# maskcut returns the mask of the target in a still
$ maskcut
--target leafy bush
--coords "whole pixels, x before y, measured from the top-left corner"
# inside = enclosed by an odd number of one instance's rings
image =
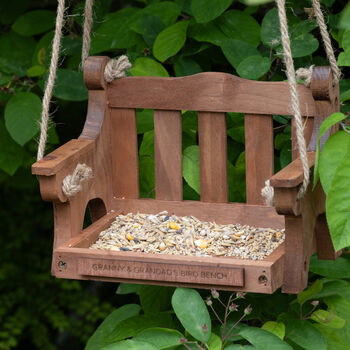
[[[0,147],[1,221],[0,320],[0,348],[11,349],[24,347],[41,349],[78,347],[87,340],[97,322],[111,310],[111,302],[123,305],[125,299],[108,297],[109,302],[100,302],[98,297],[107,287],[102,284],[86,284],[70,281],[54,280],[49,276],[52,232],[51,208],[40,201],[37,181],[30,175],[30,166],[35,158],[39,127],[42,95],[49,64],[56,6],[56,1],[37,2],[26,0],[0,2]],[[257,0],[238,1],[186,0],[125,0],[121,1],[95,0],[91,54],[117,56],[126,52],[133,64],[130,75],[182,76],[205,71],[223,71],[251,79],[276,81],[285,79],[281,56],[281,47],[277,13],[272,2]],[[243,344],[250,342],[258,349],[262,347],[251,339],[272,330],[280,336],[285,325],[285,340],[295,348],[313,349],[313,338],[321,350],[327,341],[327,349],[346,349],[349,345],[347,322],[341,328],[342,320],[348,320],[348,255],[334,263],[313,261],[311,271],[326,278],[309,288],[316,293],[312,298],[321,301],[316,311],[306,298],[302,313],[305,320],[293,320],[299,315],[300,299],[278,293],[272,296],[247,295],[245,299],[239,300],[241,311],[251,303],[253,310],[238,327],[247,329],[245,338],[237,341]],[[83,2],[71,1],[64,31],[60,62],[51,110],[52,116],[47,152],[80,134],[86,114],[87,92],[79,69],[80,63]],[[139,317],[139,306],[122,306],[112,319],[122,322],[131,322],[133,333],[129,331],[117,336],[114,330],[107,331],[114,336],[113,341],[140,336],[126,342],[128,348],[141,339],[141,329],[136,325],[145,321],[153,327],[169,327],[168,336],[177,339],[179,330],[186,339],[203,342],[209,341],[188,329],[188,334],[184,331],[179,310],[174,307],[178,320],[169,314],[172,289],[160,288],[162,299],[147,298],[145,290],[155,288],[147,286],[138,290],[143,312]],[[296,68],[327,64],[315,21],[309,18],[309,1],[297,0],[287,9],[294,57]],[[244,168],[244,117],[227,113],[229,173],[229,195],[231,201],[245,201]],[[350,8],[346,1],[323,0],[323,7],[344,76],[350,64]],[[137,114],[139,147],[140,185],[142,196],[152,196],[154,187],[153,132],[152,110],[139,110]],[[183,112],[184,182],[184,198],[198,199],[199,188],[196,113]],[[275,171],[291,162],[290,117],[275,115],[274,119],[275,137]],[[342,111],[345,115],[350,109],[350,79],[344,79],[340,82]],[[213,343],[209,349],[215,349],[222,334],[211,310],[212,325]],[[348,141],[345,136],[337,136],[329,143],[344,148]],[[154,321],[149,309],[158,308],[160,324]],[[239,312],[231,312],[227,322],[234,322]],[[323,186],[323,169],[327,167],[326,160],[319,170]],[[229,294],[224,293],[220,298],[226,303]],[[317,281],[317,276],[311,275],[311,282]],[[144,340],[151,331],[143,331]],[[228,349],[241,348],[229,344]],[[343,231],[349,232],[345,221]],[[321,323],[321,318],[332,321]],[[258,6],[247,6],[243,3],[250,3]],[[215,311],[219,302],[214,300]],[[152,331],[155,335],[164,331]],[[264,324],[265,332],[259,329]]]

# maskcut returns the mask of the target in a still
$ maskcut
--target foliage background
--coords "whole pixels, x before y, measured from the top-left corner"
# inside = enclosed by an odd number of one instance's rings
[[[37,180],[30,173],[30,166],[35,160],[41,105],[40,101],[49,63],[51,42],[53,35],[56,1],[18,0],[0,3],[0,221],[1,228],[0,243],[0,349],[82,349],[98,323],[114,308],[139,298],[136,294],[123,296],[114,294],[116,286],[111,284],[55,280],[49,275],[53,228],[51,206],[40,199]],[[170,1],[148,0],[95,0],[94,25],[91,54],[104,54],[114,57],[126,52],[134,65],[129,75],[183,76],[204,71],[222,71],[257,80],[284,80],[277,17],[273,2],[258,6],[248,6],[242,1],[176,0]],[[52,123],[49,133],[48,152],[72,138],[78,137],[84,122],[87,94],[80,69],[81,33],[83,3],[71,0],[69,5],[62,46],[62,52],[52,107]],[[309,17],[310,1],[298,0],[287,6],[296,68],[327,64],[316,25]],[[350,317],[342,311],[350,308],[348,254],[336,263],[321,263],[314,259],[311,268],[310,282],[324,276],[322,305],[325,309],[330,308],[350,322]],[[341,82],[342,112],[349,113],[350,80],[346,78],[350,57],[350,8],[345,1],[323,0],[323,8],[332,36],[339,64],[343,69],[344,78]],[[227,118],[231,201],[244,201],[244,125],[242,116],[228,114]],[[140,110],[138,114],[138,128],[140,151],[141,192],[143,196],[152,196],[154,187],[153,134],[152,111]],[[183,116],[185,198],[198,199],[198,151],[196,135],[196,114],[186,112]],[[253,315],[251,323],[257,325],[288,311],[296,301],[295,297],[278,293],[273,297],[249,295],[249,299],[257,313]],[[290,162],[290,125],[288,116],[275,116],[275,164],[276,170]],[[350,324],[338,331],[321,329],[329,344],[338,336],[338,350],[342,341],[346,350],[350,343]],[[293,344],[297,350],[305,347]]]

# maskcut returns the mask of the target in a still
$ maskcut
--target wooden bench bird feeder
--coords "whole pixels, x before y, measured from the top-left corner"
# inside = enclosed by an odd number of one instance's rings
[[[334,259],[337,255],[333,248],[325,219],[325,196],[319,183],[313,191],[311,183],[302,199],[298,200],[298,189],[304,179],[301,162],[296,152],[295,132],[292,132],[293,161],[274,176],[273,114],[291,115],[288,82],[266,82],[250,81],[224,73],[204,73],[178,78],[142,77],[126,77],[107,84],[102,76],[108,57],[91,57],[85,62],[84,79],[89,92],[88,111],[83,132],[78,139],[72,140],[34,164],[32,170],[39,177],[41,194],[44,200],[53,202],[55,227],[52,273],[58,278],[85,279],[183,286],[229,290],[272,293],[281,286],[283,292],[297,293],[306,288],[310,256],[316,251],[320,259]],[[257,261],[227,257],[180,256],[134,252],[93,250],[88,248],[120,213],[157,213],[164,210],[177,215],[192,215],[203,221],[214,221],[221,224],[235,223],[280,229],[285,228],[286,241],[264,260]],[[314,67],[310,88],[298,85],[301,112],[305,122],[304,135],[307,142],[309,166],[313,168],[319,127],[324,118],[339,109],[338,86],[332,85],[332,73],[329,67]],[[248,203],[228,203],[227,150],[225,112],[245,113],[246,190]],[[200,201],[184,201],[182,190],[182,138],[181,110],[198,111],[198,129],[200,160]],[[136,112],[138,108],[154,109],[155,157],[155,199],[139,198],[138,151],[136,123]],[[92,170],[92,177],[82,182],[80,192],[69,198],[62,192],[62,180],[71,174],[79,163],[88,165]],[[274,188],[274,207],[265,205],[260,192],[267,178]],[[86,229],[82,229],[85,211],[88,205],[93,223]]]

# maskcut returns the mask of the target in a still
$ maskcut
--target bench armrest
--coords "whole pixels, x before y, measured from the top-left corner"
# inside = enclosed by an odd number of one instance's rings
[[[65,144],[32,165],[32,174],[37,175],[40,183],[40,190],[43,200],[54,202],[66,202],[67,198],[62,191],[62,184],[63,180],[67,175],[72,174],[78,163],[85,163],[92,168],[94,145],[94,140],[81,139],[78,140],[74,139]]]
[[[303,181],[303,169],[301,160],[298,158],[270,178],[270,185],[275,188],[294,188],[299,186]],[[311,168],[315,165],[315,152],[308,152],[308,156],[309,166]]]

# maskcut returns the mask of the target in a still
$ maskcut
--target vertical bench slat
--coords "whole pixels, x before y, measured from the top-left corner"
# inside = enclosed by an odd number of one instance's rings
[[[167,200],[183,200],[182,170],[182,128],[181,111],[172,111],[154,110],[154,139],[155,161],[155,173],[156,199]]]
[[[274,156],[273,133],[273,119],[271,115],[253,115],[245,114],[245,146],[246,168],[246,200],[247,204],[264,204],[264,199],[261,195],[261,190],[265,185],[265,181],[274,174]]]
[[[112,167],[113,171],[113,186],[114,196],[118,197],[133,198],[139,198],[139,185],[138,162],[137,128],[136,121],[136,114],[135,109],[120,109],[113,108],[111,111],[111,130],[112,134],[111,141],[111,151],[113,155]]]
[[[198,115],[199,152],[200,162],[200,195],[201,201],[210,202],[228,202],[228,188],[227,165],[227,147],[226,124],[225,113],[211,112],[199,112]]]

